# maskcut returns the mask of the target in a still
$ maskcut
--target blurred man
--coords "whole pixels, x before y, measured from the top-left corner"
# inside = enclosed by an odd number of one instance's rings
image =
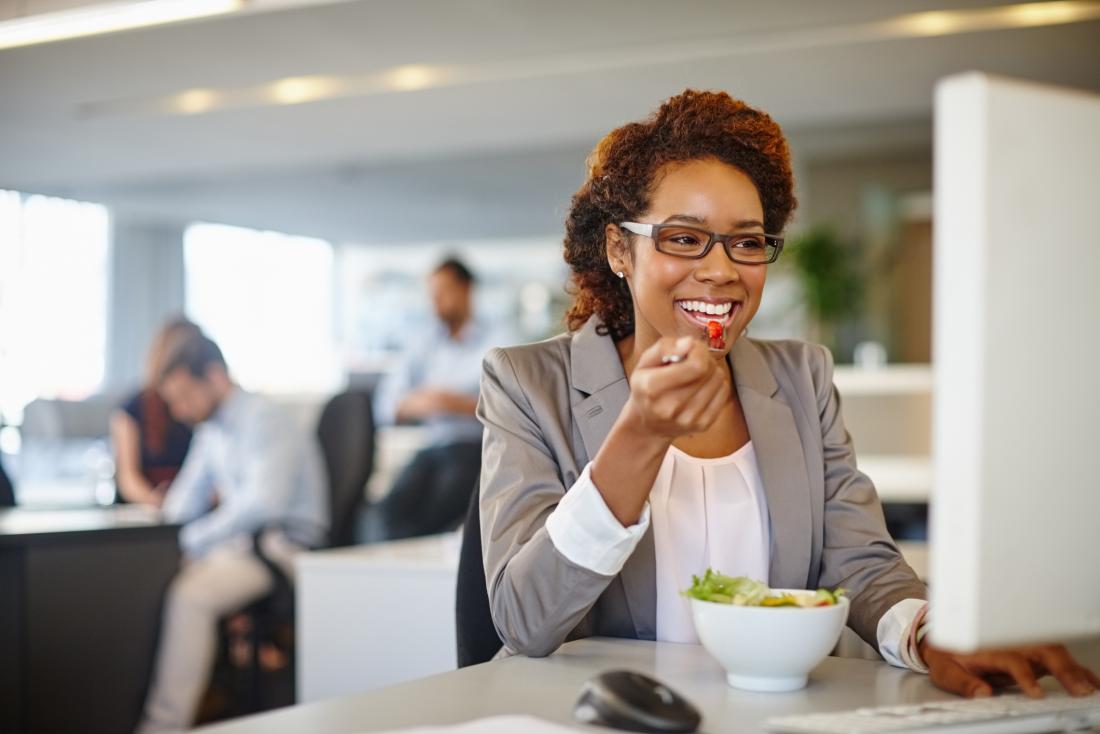
[[[380,385],[374,402],[376,422],[380,425],[402,422],[420,422],[428,428],[428,442],[402,471],[378,509],[387,539],[438,533],[458,525],[479,477],[482,428],[474,414],[478,397],[482,358],[488,349],[502,343],[473,313],[473,274],[460,260],[449,258],[438,265],[428,278],[428,291],[438,320],[418,334],[399,365]]]
[[[168,490],[162,507],[165,521],[183,523],[179,536],[185,562],[167,592],[154,676],[139,733],[181,731],[191,727],[198,702],[208,682],[216,650],[218,619],[265,595],[273,586],[272,574],[252,551],[252,535],[263,530],[262,545],[266,556],[289,572],[293,553],[322,543],[328,526],[328,500],[321,456],[314,439],[270,403],[239,388],[231,379],[221,352],[214,342],[199,333],[183,340],[167,358],[160,373],[158,388],[174,418],[197,427],[184,464]]]

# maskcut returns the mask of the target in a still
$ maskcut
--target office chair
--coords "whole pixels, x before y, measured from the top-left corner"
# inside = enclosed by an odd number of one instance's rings
[[[374,467],[375,435],[370,393],[362,390],[349,390],[335,396],[324,406],[317,426],[317,436],[325,463],[329,487],[329,523],[328,548],[353,545],[359,512],[365,500],[365,487]],[[273,590],[241,612],[248,620],[239,627],[246,627],[250,652],[244,693],[235,695],[236,704],[245,714],[264,710],[262,651],[264,644],[273,644],[285,653],[291,674],[294,664],[293,650],[294,586],[279,566],[266,556],[260,543],[264,530],[253,535],[253,552],[268,569],[274,580]],[[290,704],[292,700],[277,702]]]
[[[330,516],[329,547],[342,547],[354,544],[357,519],[365,500],[364,489],[373,470],[375,450],[375,428],[373,420],[370,393],[363,390],[349,390],[333,397],[322,411],[317,431],[328,474],[330,489]]]
[[[5,472],[1,462],[0,464],[0,507],[15,507],[15,500],[14,489],[9,478]]]
[[[503,646],[492,620],[484,571],[481,542],[479,492],[475,489],[470,500],[465,519],[458,565],[456,597],[456,642],[458,667],[464,667],[490,661]]]

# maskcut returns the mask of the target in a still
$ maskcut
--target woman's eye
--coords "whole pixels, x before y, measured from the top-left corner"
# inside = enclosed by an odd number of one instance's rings
[[[746,250],[763,249],[765,244],[762,238],[746,238],[734,242],[733,246],[738,249]]]
[[[698,236],[691,233],[675,233],[667,235],[665,239],[671,244],[681,247],[696,247],[700,245],[701,241]]]

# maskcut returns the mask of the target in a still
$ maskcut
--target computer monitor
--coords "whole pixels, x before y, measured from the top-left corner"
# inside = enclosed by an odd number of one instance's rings
[[[970,73],[941,80],[935,96],[933,418],[934,483],[930,509],[932,642],[957,651],[1100,635],[1100,96]]]

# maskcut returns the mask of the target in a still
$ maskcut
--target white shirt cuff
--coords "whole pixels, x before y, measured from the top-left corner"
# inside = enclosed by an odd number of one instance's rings
[[[927,603],[924,599],[906,599],[895,604],[881,617],[877,627],[876,634],[880,653],[887,663],[897,667],[908,668],[917,672],[927,672],[926,668],[919,668],[912,664],[908,664],[903,656],[903,648],[908,647],[913,625]]]
[[[591,461],[547,519],[545,526],[555,548],[571,562],[601,575],[612,576],[617,575],[648,529],[650,520],[650,508],[647,500],[637,523],[625,528],[613,515],[590,476]]]

